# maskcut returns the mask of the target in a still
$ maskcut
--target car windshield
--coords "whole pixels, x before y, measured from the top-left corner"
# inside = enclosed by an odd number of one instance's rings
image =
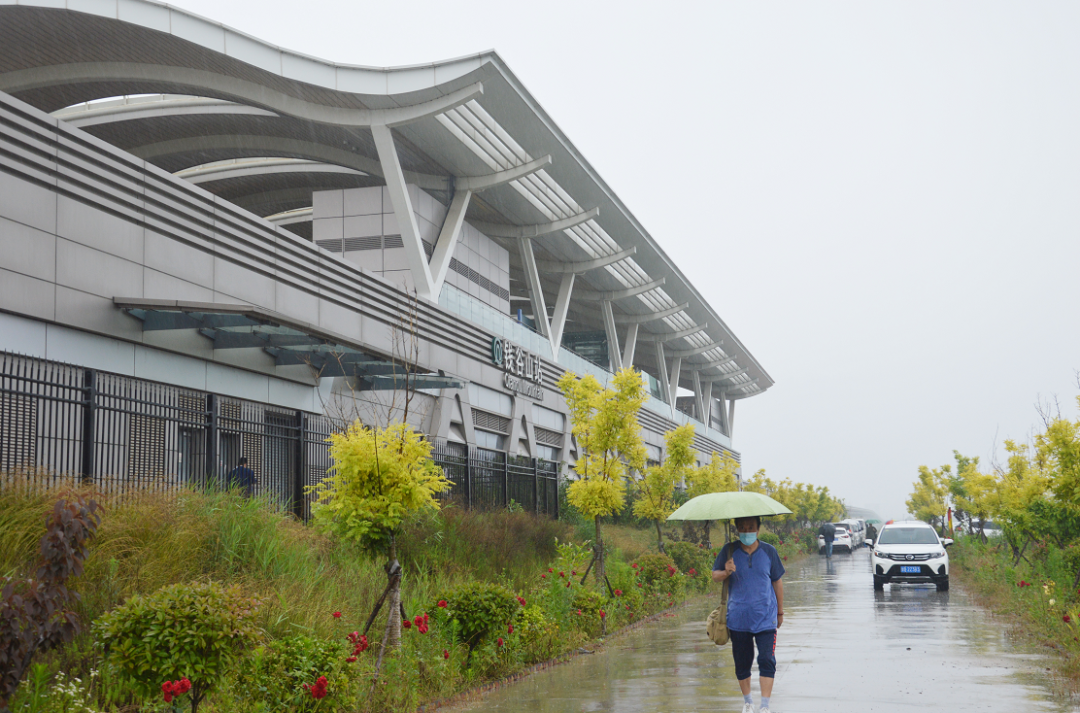
[[[848,531],[843,527],[837,527],[836,529],[836,533],[839,534],[847,535]]]
[[[937,544],[938,540],[936,534],[931,530],[927,528],[917,527],[907,528],[902,527],[884,529],[879,535],[877,543],[882,545],[893,544]]]

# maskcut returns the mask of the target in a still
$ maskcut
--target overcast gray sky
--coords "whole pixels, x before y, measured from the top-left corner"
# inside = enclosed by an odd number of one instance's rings
[[[824,485],[852,505],[875,508],[884,517],[901,517],[918,466],[950,462],[953,448],[989,461],[1006,437],[1025,439],[1039,419],[1033,406],[1038,398],[1060,398],[1064,413],[1074,417],[1080,333],[1076,323],[1080,214],[1080,4],[1065,2],[712,2],[706,3],[472,2],[179,0],[176,5],[285,47],[339,62],[381,66],[421,63],[494,48],[776,380],[771,391],[737,405],[734,439],[748,473],[765,467],[771,476]]]

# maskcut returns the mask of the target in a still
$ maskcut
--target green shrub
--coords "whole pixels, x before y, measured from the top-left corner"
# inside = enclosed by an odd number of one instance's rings
[[[136,596],[94,623],[97,639],[112,663],[146,695],[153,695],[164,682],[185,677],[191,681],[192,709],[194,713],[207,691],[213,688],[255,638],[257,631],[253,621],[259,602],[242,594],[238,586],[226,588],[214,583],[197,584],[167,586],[148,596]]]
[[[562,645],[559,639],[559,628],[556,622],[547,617],[541,607],[534,604],[523,609],[518,618],[517,629],[520,633],[521,640],[526,650],[525,663],[534,663],[549,660],[559,653]]]
[[[513,592],[503,585],[485,582],[472,582],[455,590],[446,597],[446,615],[461,641],[472,649],[491,634],[497,636],[515,619],[521,606]]]
[[[772,545],[774,547],[779,547],[781,538],[775,533],[760,530],[758,539],[765,543]]]
[[[238,670],[236,684],[244,699],[252,701],[261,701],[270,710],[301,710],[307,707],[313,707],[316,702],[302,686],[316,681],[319,676],[326,676],[335,682],[334,674],[348,653],[343,642],[317,639],[304,635],[298,635],[279,639],[254,651],[249,662]]]
[[[711,582],[711,571],[714,558],[710,551],[690,542],[675,542],[666,547],[667,551],[680,571],[688,575],[699,589],[707,587]]]
[[[671,569],[679,570],[672,557],[665,554],[647,554],[638,558],[635,563],[645,584],[651,585],[671,577]]]

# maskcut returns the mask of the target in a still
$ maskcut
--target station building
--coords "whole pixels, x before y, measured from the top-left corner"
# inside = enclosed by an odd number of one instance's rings
[[[436,455],[470,503],[516,502],[552,513],[555,489],[578,455],[557,380],[567,370],[606,380],[626,365],[640,370],[650,395],[639,419],[652,461],[661,461],[664,431],[693,422],[701,463],[716,453],[740,457],[732,444],[735,404],[772,386],[768,374],[495,52],[418,66],[378,68],[342,65],[289,51],[169,5],[137,0],[0,0],[0,471],[8,478],[84,478],[115,489],[167,487],[224,475],[244,455],[257,475],[259,489],[303,509],[299,492],[326,472],[326,435],[356,417],[371,424],[404,417],[434,441]]]

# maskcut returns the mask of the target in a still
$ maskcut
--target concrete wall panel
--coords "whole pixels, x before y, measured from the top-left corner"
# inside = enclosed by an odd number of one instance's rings
[[[49,359],[131,376],[134,372],[134,356],[136,345],[71,329],[50,325],[47,331],[47,350]]]
[[[0,267],[29,276],[48,281],[55,281],[56,239],[54,235],[17,222],[0,218]]]
[[[45,358],[47,353],[47,328],[45,323],[13,315],[0,312],[0,350],[6,351],[33,357]]]
[[[189,282],[209,288],[214,286],[214,259],[211,253],[196,249],[153,231],[146,231],[144,242],[144,262],[146,266],[175,276]]]
[[[269,398],[269,381],[270,377],[230,368],[226,365],[214,363],[207,363],[207,390],[226,395],[257,401],[266,402]]]
[[[137,345],[134,356],[134,375],[140,378],[172,384],[205,391],[207,379],[207,363],[203,360]]]
[[[64,239],[56,239],[56,279],[58,284],[95,295],[109,298],[118,297],[139,298],[143,297],[143,267],[138,263],[123,259],[114,255]]]
[[[65,196],[59,196],[57,200],[57,222],[56,233],[60,236],[81,244],[130,261],[139,262],[143,261],[143,228],[139,225],[104,212]]]
[[[6,218],[42,230],[52,233],[56,232],[56,217],[57,195],[51,191],[0,171],[0,214]]]

